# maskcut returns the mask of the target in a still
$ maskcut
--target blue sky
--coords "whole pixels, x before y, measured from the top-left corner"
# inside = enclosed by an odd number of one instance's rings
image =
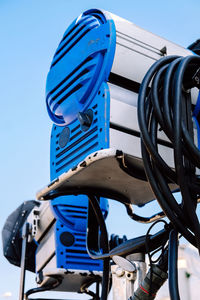
[[[186,47],[200,36],[199,23],[200,2],[197,0],[183,1],[133,0],[116,1],[108,0],[84,0],[0,0],[0,37],[1,41],[0,52],[0,105],[1,109],[0,126],[0,135],[1,139],[0,158],[1,171],[0,178],[1,193],[0,208],[0,230],[3,225],[7,216],[23,201],[29,199],[34,199],[36,191],[49,182],[49,138],[52,124],[46,111],[45,102],[45,85],[46,77],[53,55],[64,32],[70,23],[83,11],[90,8],[103,8],[129,20],[141,27]],[[146,232],[147,228],[127,219],[125,211],[119,203],[112,203],[112,207],[108,223],[109,223],[110,233],[115,232],[133,237]],[[17,298],[19,283],[19,269],[11,265],[4,259],[0,249],[0,276],[1,280],[0,291],[0,299],[8,299],[12,300]],[[152,205],[141,210],[141,214],[154,213],[157,209]],[[26,286],[30,288],[33,280],[30,275]],[[11,297],[4,297],[6,292],[12,293]]]

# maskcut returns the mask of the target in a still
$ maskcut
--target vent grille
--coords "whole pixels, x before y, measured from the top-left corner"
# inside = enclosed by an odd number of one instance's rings
[[[59,113],[58,111],[61,105],[66,101],[70,101],[70,98],[76,96],[80,103],[84,104],[87,99],[87,95],[89,95],[92,88],[92,85],[95,77],[96,69],[100,67],[102,60],[99,60],[99,55],[94,55],[93,57],[89,57],[79,65],[69,74],[55,87],[49,92],[46,98],[50,111],[54,114],[59,117]]]
[[[73,205],[66,204],[64,205],[60,204],[57,208],[59,212],[59,214],[65,222],[67,224],[72,228],[75,229],[75,227],[77,224],[78,220],[80,220],[80,227],[84,224],[85,226],[83,227],[86,227],[82,229],[83,231],[86,230],[87,211],[87,206]],[[80,228],[78,229],[80,230]]]
[[[47,109],[50,117],[55,124],[63,126],[68,125],[76,120],[78,112],[82,112],[86,110],[98,91],[102,83],[107,80],[114,56],[115,44],[115,31],[114,24],[111,20],[107,20],[105,15],[101,11],[95,10],[89,10],[76,19],[66,31],[56,51],[47,77],[46,94],[46,99]],[[112,33],[114,38],[111,38]]]
[[[78,269],[83,269],[90,270],[101,269],[102,267],[102,262],[100,261],[92,260],[89,256],[86,249],[86,236],[82,236],[78,233],[76,233],[75,242],[73,246],[74,247],[69,247],[65,249],[65,263],[67,268]]]
[[[57,250],[58,267],[69,269],[91,270],[102,270],[102,261],[96,261],[91,259],[88,254],[86,248],[86,235],[87,213],[87,206],[88,200],[84,199],[77,198],[78,205],[73,205],[73,201],[73,199],[65,200],[70,202],[64,204],[59,204],[53,207],[60,221],[62,219],[63,222],[57,221],[56,226],[58,234],[56,236],[57,243],[56,252]],[[71,233],[74,237],[74,244],[70,246],[64,246],[60,240],[60,235],[66,231]],[[65,201],[62,199],[62,203]],[[76,202],[75,198],[74,202]]]
[[[59,134],[56,135],[56,144],[55,159],[54,166],[57,176],[62,173],[66,170],[68,170],[73,167],[90,153],[91,153],[97,150],[99,145],[97,118],[97,104],[94,113],[95,117],[93,121],[93,125],[89,131],[84,134],[81,130],[80,125],[77,126],[78,120],[71,129],[71,136],[68,143],[64,149],[59,147]]]
[[[66,127],[64,127],[53,125],[51,136],[51,166],[50,170],[51,174],[51,180],[53,180],[65,172],[67,172],[75,167],[82,161],[90,154],[95,152],[101,149],[109,148],[109,107],[107,104],[109,100],[109,95],[104,88],[104,84],[99,91],[91,104],[87,109],[93,112],[93,120],[90,128],[86,131],[82,131],[79,120],[78,119]],[[65,129],[68,133],[64,139],[62,140],[62,134]],[[64,141],[61,143],[60,141]]]
[[[46,99],[48,107],[52,114],[56,115],[56,117],[62,120],[59,112],[61,107],[64,102],[75,96],[80,103],[84,104],[87,99],[87,95],[89,95],[93,86],[96,70],[102,67],[102,60],[98,53],[88,57],[76,67],[50,91],[47,95]],[[81,17],[77,23],[68,29],[60,43],[52,61],[51,68],[55,66],[61,59],[67,55],[70,50],[74,48],[83,37],[90,31],[96,28],[98,28],[101,22],[96,16],[91,15],[87,15]]]
[[[87,33],[93,29],[98,28],[100,24],[98,20],[98,19],[91,15],[87,15],[87,16],[81,18],[76,25],[74,25],[71,29],[69,28],[61,41],[55,54],[52,63],[51,67],[55,66],[57,63],[59,61],[84,37]]]

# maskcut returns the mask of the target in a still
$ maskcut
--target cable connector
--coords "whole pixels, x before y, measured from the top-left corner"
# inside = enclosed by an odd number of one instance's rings
[[[199,89],[200,89],[200,67],[198,68],[194,65],[192,63],[190,67],[189,65],[187,72],[185,74],[183,83],[184,89],[186,92],[190,90],[191,88],[195,87]]]
[[[36,236],[39,225],[40,219],[40,211],[38,207],[35,207],[32,211],[30,215],[30,224],[31,222],[30,234],[28,238],[28,242],[31,242],[34,238]]]
[[[192,79],[194,83],[195,87],[200,88],[200,68],[198,68],[192,78]]]
[[[152,269],[153,270],[149,270],[147,274],[142,283],[135,292],[133,296],[128,299],[131,300],[151,300],[155,299],[156,295],[156,294],[160,288],[164,283],[168,277],[168,274],[159,268],[157,265],[153,264]],[[152,282],[150,282],[150,274],[152,271]],[[150,287],[151,289],[151,295],[150,292]]]

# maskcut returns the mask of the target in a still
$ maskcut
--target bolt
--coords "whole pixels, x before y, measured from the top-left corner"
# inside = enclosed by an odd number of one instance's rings
[[[118,267],[119,268],[116,268],[115,272],[118,277],[122,277],[123,276],[125,272],[122,268]]]

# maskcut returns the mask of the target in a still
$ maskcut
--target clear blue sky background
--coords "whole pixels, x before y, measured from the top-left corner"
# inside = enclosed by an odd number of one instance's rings
[[[45,104],[45,85],[46,77],[53,55],[62,36],[68,25],[83,11],[90,8],[103,8],[125,18],[142,27],[181,45],[186,47],[200,36],[199,16],[200,6],[199,0],[171,0],[165,1],[151,0],[142,0],[138,1],[132,0],[116,1],[108,0],[0,0],[0,39],[1,43],[0,50],[0,136],[1,140],[0,155],[0,164],[1,168],[0,179],[0,230],[3,225],[7,216],[23,201],[29,199],[34,199],[36,191],[49,182],[49,138],[52,124],[47,114]],[[146,232],[147,228],[127,219],[125,212],[121,205],[113,202],[108,224],[110,233],[115,232],[133,237]],[[0,299],[17,299],[19,284],[19,269],[11,265],[4,259],[0,249]],[[153,206],[142,209],[141,214],[155,213],[156,208]],[[11,292],[13,296],[6,298],[2,295],[6,292]],[[31,288],[32,280],[30,275],[26,286]]]

